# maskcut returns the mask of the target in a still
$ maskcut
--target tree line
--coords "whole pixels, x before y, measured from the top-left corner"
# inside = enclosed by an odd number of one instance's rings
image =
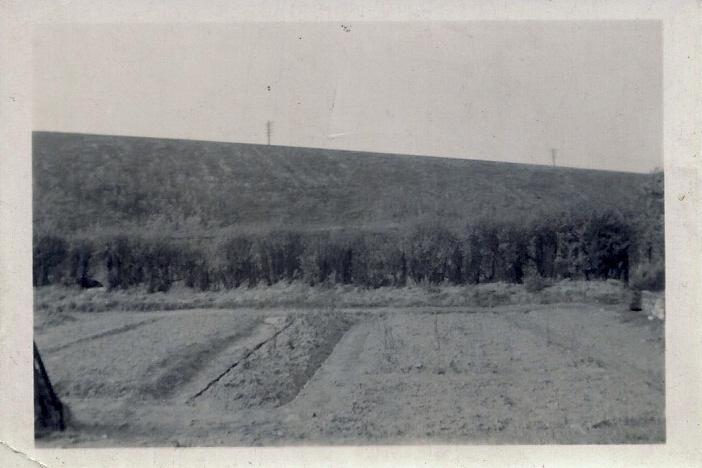
[[[176,281],[201,290],[229,289],[243,286],[270,285],[283,281],[304,281],[311,285],[328,284],[348,284],[372,288],[417,284],[472,284],[501,281],[521,284],[526,278],[563,279],[617,279],[651,289],[663,288],[663,253],[662,220],[637,219],[609,210],[598,212],[562,214],[525,223],[484,219],[471,223],[461,230],[446,227],[437,222],[420,223],[402,230],[379,232],[360,230],[334,230],[311,232],[279,230],[262,234],[233,234],[214,239],[178,239],[153,235],[115,234],[85,238],[38,234],[34,236],[33,265],[33,285],[76,284],[82,287],[103,286],[109,289],[124,289],[141,285],[151,292],[168,291]]]

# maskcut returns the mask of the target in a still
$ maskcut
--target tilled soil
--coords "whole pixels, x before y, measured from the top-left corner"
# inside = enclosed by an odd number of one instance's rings
[[[353,310],[337,312],[187,311],[125,315],[123,325],[106,315],[107,330],[98,331],[93,322],[82,333],[80,316],[63,346],[55,335],[36,336],[40,349],[45,342],[47,367],[60,395],[71,408],[75,424],[68,431],[37,441],[41,444],[66,446],[231,445],[464,443],[655,443],[665,441],[663,325],[617,306],[562,305],[558,304],[477,309],[386,309],[372,312]]]
[[[572,443],[659,442],[664,440],[664,407],[662,373],[661,342],[654,339],[652,350],[640,345],[641,358],[651,361],[632,363],[620,360],[621,340],[592,348],[581,341],[571,341],[561,323],[547,329],[539,327],[542,316],[554,311],[537,310],[525,321],[534,327],[523,327],[523,312],[392,315],[359,325],[345,347],[350,356],[335,353],[297,398],[300,408],[315,414],[306,430],[311,439],[332,440],[342,438],[349,442],[362,443],[382,440],[390,443],[443,441],[447,442],[468,441],[475,443]],[[359,364],[348,369],[346,357]],[[589,337],[583,334],[577,337],[589,343]]]
[[[166,397],[174,392],[174,386],[186,382],[199,372],[204,362],[234,340],[249,335],[261,320],[251,316],[235,316],[230,313],[197,311],[192,311],[188,314],[143,314],[137,319],[125,315],[125,325],[114,327],[113,317],[105,317],[110,323],[109,328],[100,332],[95,331],[95,318],[86,322],[88,333],[81,329],[79,320],[73,330],[64,329],[65,342],[58,345],[56,336],[35,336],[36,340],[52,379],[56,392],[63,398],[119,398],[141,399],[145,397]]]
[[[327,358],[341,337],[351,325],[352,321],[349,316],[336,313],[318,313],[290,317],[279,333],[267,340],[261,348],[244,356],[238,364],[204,392],[188,402],[196,406],[206,400],[210,408],[219,407],[224,411],[236,411],[246,408],[274,408],[279,407],[293,400],[299,391],[315,373],[319,367]]]

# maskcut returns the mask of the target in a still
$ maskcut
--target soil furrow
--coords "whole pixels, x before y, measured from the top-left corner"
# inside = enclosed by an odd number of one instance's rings
[[[147,383],[140,389],[141,393],[162,399],[168,398],[179,392],[184,386],[195,379],[204,371],[207,364],[241,338],[247,335],[257,325],[257,321],[251,321],[245,326],[239,329],[235,333],[206,342],[190,344],[180,351],[178,360],[169,356],[153,364],[147,371],[144,378]],[[155,374],[158,376],[149,382],[149,377]]]
[[[142,326],[150,324],[163,319],[163,317],[156,317],[153,318],[110,329],[100,333],[80,338],[57,346],[46,348],[46,352],[56,352],[75,345],[123,333],[130,331]]]
[[[191,397],[185,402],[190,403],[206,392],[242,362],[246,360],[258,350],[266,344],[275,338],[292,325],[292,321],[277,331],[270,337],[254,346],[251,350],[244,354],[242,358],[235,362],[224,371],[218,375],[215,379],[211,380],[206,386]]]
[[[416,443],[636,443],[665,441],[665,401],[659,387],[663,383],[662,327],[645,323],[620,324],[615,310],[584,304],[567,308],[550,305],[523,306],[469,313],[466,309],[373,311],[367,314],[332,311],[271,311],[194,312],[169,315],[169,319],[103,340],[86,342],[46,357],[57,388],[81,426],[50,441],[49,445],[76,443],[91,446],[122,445],[258,445]],[[110,321],[106,332],[114,331],[115,321]]]
[[[300,392],[328,360],[332,353],[337,349],[338,345],[341,340],[349,330],[352,324],[348,323],[346,326],[336,329],[332,335],[327,337],[320,345],[321,349],[312,355],[303,373],[296,378],[293,386],[293,390],[280,401],[279,406],[283,406],[289,404],[297,397]]]

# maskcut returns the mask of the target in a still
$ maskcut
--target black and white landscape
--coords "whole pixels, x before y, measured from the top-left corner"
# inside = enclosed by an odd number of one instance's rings
[[[650,319],[659,293],[643,292],[644,312],[629,310],[638,291],[663,289],[662,175],[635,174],[473,161],[268,146],[68,134],[35,133],[35,335],[57,394],[70,409],[73,427],[45,439],[51,443],[99,445],[230,444],[468,442],[493,443],[591,443],[662,442],[664,438],[663,322]]]
[[[663,174],[660,168],[660,87],[660,71],[641,45],[661,39],[650,23],[505,24],[391,25],[252,26],[240,36],[284,48],[241,57],[256,41],[227,42],[228,28],[213,28],[211,34],[151,30],[143,36],[114,29],[92,30],[88,42],[74,29],[44,37],[63,37],[72,59],[61,61],[37,46],[38,122],[33,138],[33,249],[36,441],[41,447],[431,444],[604,444],[665,443]],[[339,57],[350,65],[328,89],[324,57]],[[152,57],[136,45],[147,42],[168,51]],[[213,65],[219,59],[244,64],[239,68]],[[216,116],[208,124],[197,118],[204,109]],[[153,103],[183,111],[158,113]],[[195,61],[194,72],[173,57]],[[294,115],[308,105],[309,121]],[[193,134],[178,126],[188,117]],[[174,135],[181,139],[122,135]],[[57,81],[66,95],[50,92]]]

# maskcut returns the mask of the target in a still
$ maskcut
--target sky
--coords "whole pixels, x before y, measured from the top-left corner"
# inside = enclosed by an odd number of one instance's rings
[[[35,29],[33,61],[33,124],[35,130],[257,143],[267,143],[267,122],[271,121],[271,144],[545,164],[552,164],[552,148],[559,166],[642,172],[662,167],[662,37],[659,22],[590,21],[586,22],[531,21],[483,22],[348,23],[306,23],[74,25],[46,26]]]

